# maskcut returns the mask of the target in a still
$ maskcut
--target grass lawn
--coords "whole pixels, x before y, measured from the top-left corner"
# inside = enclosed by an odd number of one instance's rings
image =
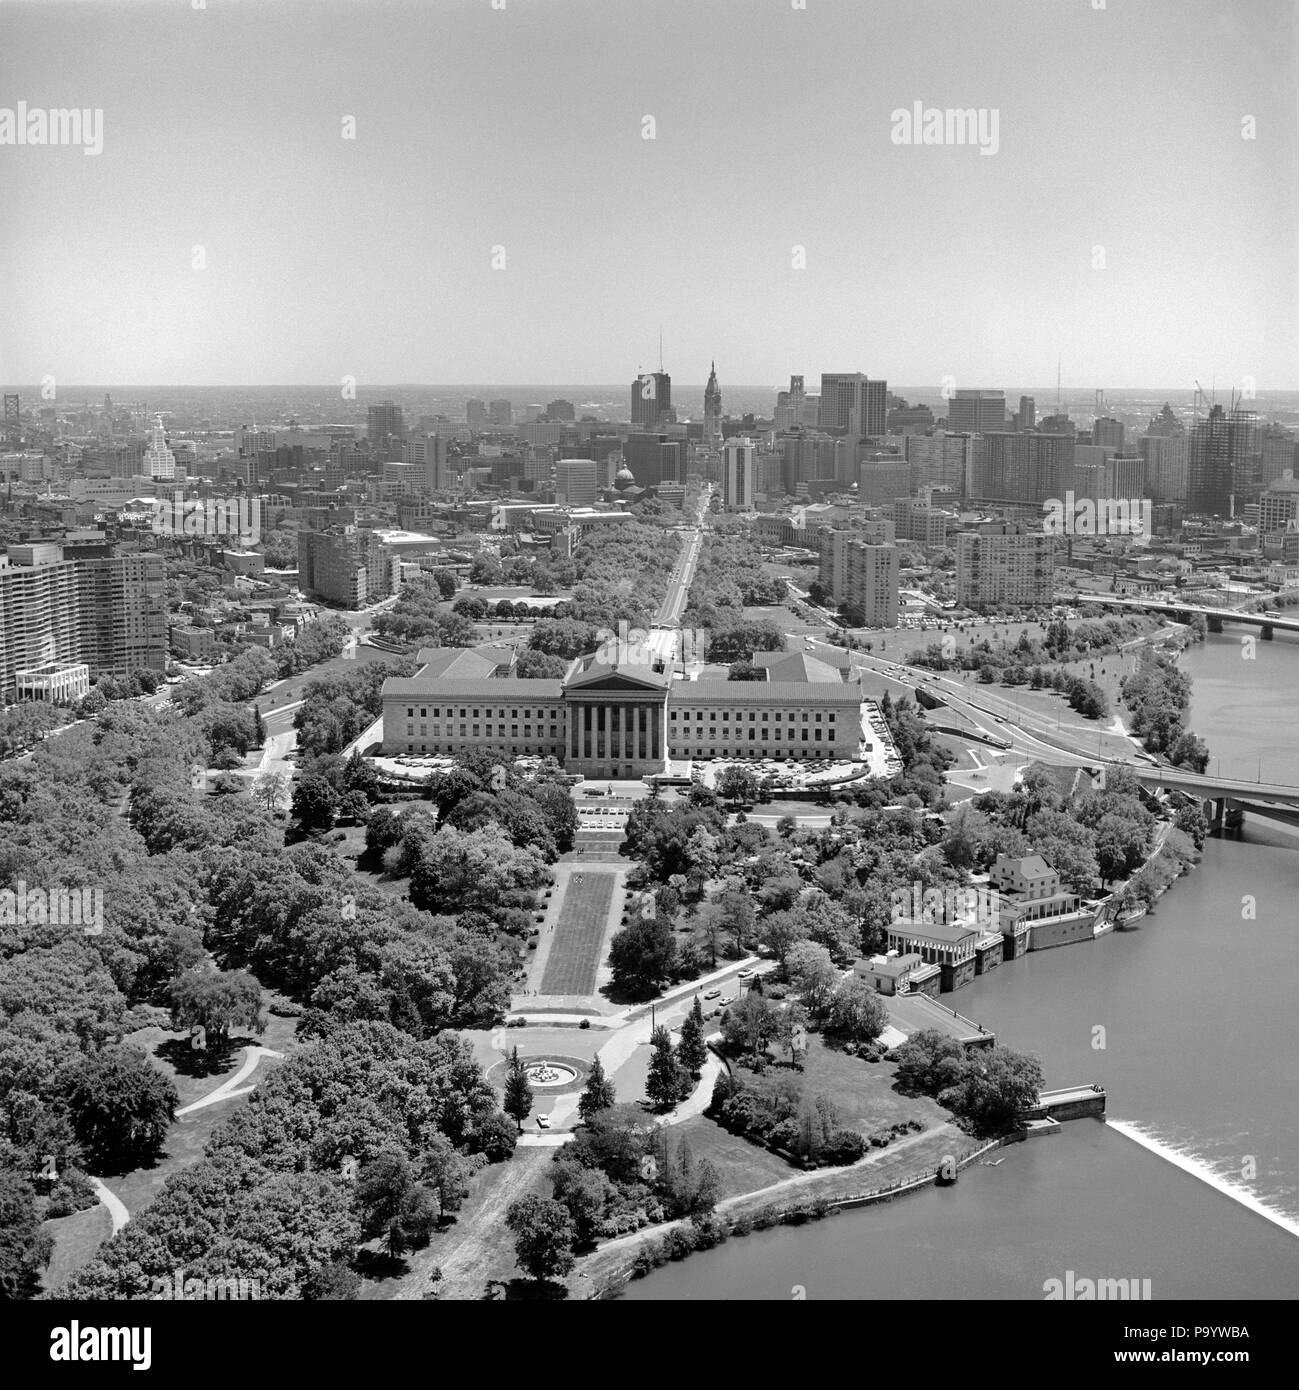
[[[589,995],[594,993],[605,929],[616,883],[615,871],[585,870],[570,877],[565,887],[540,988],[542,995]]]
[[[44,1230],[54,1237],[54,1251],[40,1282],[46,1290],[58,1287],[89,1261],[102,1243],[110,1237],[112,1224],[107,1208],[99,1201],[92,1206],[79,1212],[43,1223]]]
[[[697,1116],[669,1129],[669,1136],[673,1141],[684,1139],[688,1141],[695,1160],[708,1159],[717,1168],[721,1182],[721,1195],[723,1199],[756,1190],[784,1180],[797,1171],[783,1159],[768,1149],[728,1132],[709,1118]]]
[[[948,1120],[951,1115],[929,1097],[904,1097],[893,1089],[895,1067],[887,1061],[871,1063],[826,1046],[820,1036],[811,1034],[802,1075],[805,1092],[810,1095],[821,1093],[829,1095],[836,1105],[842,1125],[868,1133],[913,1118],[928,1128]]]

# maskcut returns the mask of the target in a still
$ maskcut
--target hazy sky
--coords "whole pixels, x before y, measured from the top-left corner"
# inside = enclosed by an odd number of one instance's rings
[[[1260,390],[1299,387],[1299,95],[1296,6],[1287,0],[1088,0],[804,0],[530,0],[238,0],[0,0],[0,108],[102,108],[103,150],[0,145],[0,380],[114,383],[543,382],[619,381],[655,364],[660,325],[668,370],[681,382],[702,381],[714,356],[723,382],[779,384],[792,372],[860,370],[898,382],[1053,382],[1059,352],[1070,383],[1114,387],[1256,380]],[[917,103],[997,112],[998,149],[893,144],[891,111]]]

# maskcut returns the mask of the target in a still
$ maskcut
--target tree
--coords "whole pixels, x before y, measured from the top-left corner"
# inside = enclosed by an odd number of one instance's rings
[[[589,1124],[595,1114],[616,1104],[616,1092],[613,1082],[607,1078],[601,1061],[598,1055],[593,1058],[585,1087],[578,1103],[578,1111],[582,1120]]]
[[[651,1042],[652,1051],[646,1083],[646,1096],[655,1109],[661,1112],[672,1108],[682,1097],[684,1080],[688,1085],[688,1074],[679,1061],[669,1033],[665,1026],[659,1025],[653,1031]]]
[[[768,1000],[749,990],[737,1004],[727,1009],[722,1022],[724,1045],[731,1055],[738,1056],[747,1051],[756,1063],[760,1060],[762,1052],[778,1032],[777,1010]]]
[[[698,1078],[707,1058],[703,1016],[700,997],[696,994],[690,1011],[683,1022],[680,1030],[677,1055],[681,1064],[692,1077]]]
[[[304,830],[329,829],[334,824],[339,804],[339,795],[330,782],[320,773],[306,772],[297,780],[292,800],[292,813]]]
[[[396,1257],[427,1242],[436,1226],[437,1210],[431,1194],[418,1179],[415,1167],[403,1153],[384,1153],[362,1166],[358,1174],[356,1194],[362,1217],[362,1234],[368,1239],[381,1238],[392,1256]]]
[[[281,771],[266,771],[257,778],[251,790],[252,801],[266,811],[273,814],[281,806],[288,783],[287,776]]]
[[[224,1052],[229,1046],[231,1026],[243,1025],[259,1033],[266,1024],[262,1014],[262,989],[256,978],[244,970],[224,972],[209,966],[188,971],[174,980],[169,989],[173,1029],[190,1029],[199,1025],[205,1030],[208,1046],[216,1052]]]
[[[786,973],[792,985],[800,993],[813,1018],[820,1019],[825,1016],[834,993],[841,981],[840,973],[833,963],[829,952],[824,946],[808,941],[800,941],[790,948],[785,959]]]
[[[775,953],[779,965],[783,968],[789,951],[809,936],[809,924],[806,914],[796,908],[786,910],[770,912],[759,923],[759,935],[761,942]]]
[[[11,1169],[0,1169],[0,1302],[32,1299],[38,1291],[40,1275],[48,1263],[53,1250],[53,1237],[43,1230],[35,1208],[35,1195],[30,1185]]]
[[[503,1108],[506,1114],[513,1118],[521,1132],[523,1122],[531,1112],[534,1096],[524,1065],[519,1057],[517,1046],[512,1049],[508,1062],[505,1082]]]
[[[255,741],[254,747],[264,747],[267,733],[265,723],[259,707],[255,703],[253,712]]]
[[[506,1213],[506,1225],[516,1235],[515,1250],[518,1265],[538,1283],[567,1273],[574,1267],[573,1245],[575,1232],[568,1210],[558,1201],[529,1194],[512,1203]]]
[[[67,1092],[69,1113],[78,1139],[85,1148],[91,1167],[98,1172],[126,1172],[153,1158],[160,1149],[180,1098],[173,1083],[150,1064],[143,1052],[135,1048],[117,1047],[83,1057],[73,1070]]]
[[[842,981],[830,1001],[826,1030],[845,1041],[859,1044],[873,1042],[888,1024],[888,1011],[880,995],[864,981],[855,976]]]
[[[758,788],[757,778],[750,769],[738,765],[729,765],[718,780],[717,787],[718,792],[724,799],[734,802],[751,802],[756,799]]]
[[[659,918],[638,918],[614,935],[611,943],[609,957],[615,988],[635,998],[647,998],[656,993],[674,974],[677,953],[675,938],[670,924]]]
[[[457,581],[453,572],[445,568],[439,568],[432,572],[431,579],[436,585],[443,600],[450,599],[457,591]]]

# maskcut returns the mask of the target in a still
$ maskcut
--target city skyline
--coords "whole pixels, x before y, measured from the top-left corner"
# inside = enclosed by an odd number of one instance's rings
[[[233,385],[245,382],[595,380],[614,374],[602,342],[632,346],[619,360],[651,370],[662,331],[667,362],[708,361],[729,335],[738,343],[722,381],[781,381],[796,362],[908,380],[1051,381],[1061,354],[1075,378],[1120,388],[1200,378],[1294,389],[1299,302],[1295,218],[1292,6],[1272,0],[1227,9],[1204,0],[1053,9],[1015,0],[977,11],[938,3],[783,6],[661,4],[629,45],[625,11],[615,6],[462,3],[179,7],[141,4],[6,6],[5,106],[102,112],[102,150],[0,145],[9,197],[0,213],[0,291],[10,311],[0,378]],[[978,121],[959,147],[925,145],[928,115],[995,113],[995,152]],[[195,83],[195,55],[223,81]]]

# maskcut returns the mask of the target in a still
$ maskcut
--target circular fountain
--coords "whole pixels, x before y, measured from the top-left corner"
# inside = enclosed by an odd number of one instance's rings
[[[530,1084],[542,1088],[553,1088],[572,1084],[577,1078],[577,1069],[561,1063],[540,1059],[525,1064],[524,1071]]]

